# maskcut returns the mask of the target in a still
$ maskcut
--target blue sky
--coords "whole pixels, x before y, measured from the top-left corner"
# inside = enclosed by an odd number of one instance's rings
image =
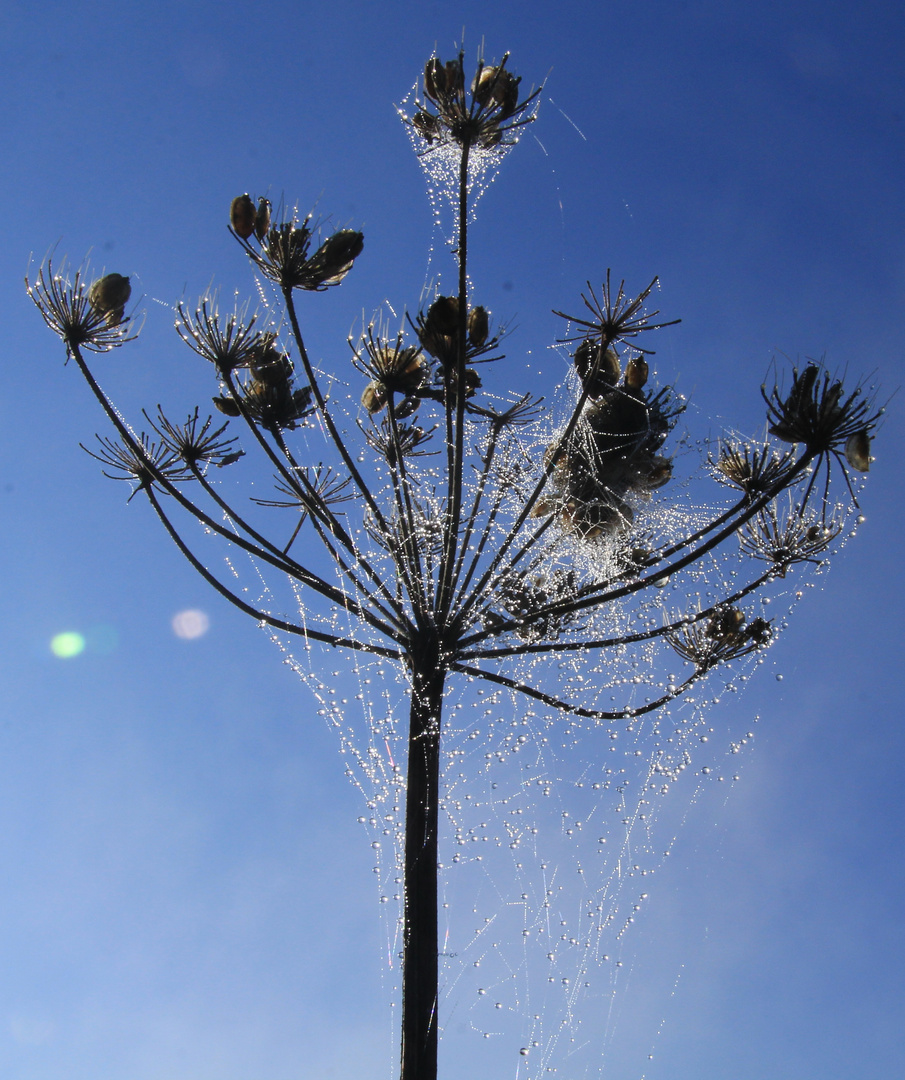
[[[230,198],[244,190],[281,196],[365,232],[365,252],[346,282],[311,305],[309,330],[321,353],[347,359],[345,337],[363,310],[417,303],[435,236],[419,170],[394,111],[435,47],[445,59],[465,29],[465,53],[510,54],[525,83],[545,81],[539,117],[480,204],[471,271],[493,312],[518,324],[507,348],[514,360],[530,351],[541,391],[556,381],[546,347],[560,330],[550,308],[570,309],[588,278],[599,281],[608,266],[638,289],[659,273],[663,314],[684,320],[665,334],[656,362],[693,401],[689,424],[703,434],[762,426],[759,388],[773,357],[817,357],[895,392],[905,369],[905,30],[897,3],[733,3],[459,3],[214,4],[10,3],[4,12],[2,188],[7,208],[0,260],[4,377],[0,406],[0,490],[4,519],[0,680],[0,1074],[14,1080],[295,1080],[392,1076],[394,1038],[381,981],[382,932],[359,793],[346,782],[334,739],[269,641],[198,579],[142,506],[81,451],[103,419],[21,289],[29,258],[56,249],[131,276],[147,316],[141,341],[97,365],[127,416],[166,401],[177,411],[211,397],[211,373],[175,339],[168,305],[216,284],[251,296],[254,283],[224,225]],[[603,1075],[652,1080],[840,1080],[905,1074],[903,807],[901,401],[896,397],[876,441],[861,530],[812,594],[726,721],[738,731],[760,716],[738,784],[695,802],[637,928],[635,980],[619,999],[621,1032]],[[197,639],[174,635],[172,617],[186,609],[206,612],[210,629]],[[86,639],[78,657],[56,658],[50,641],[66,630]]]

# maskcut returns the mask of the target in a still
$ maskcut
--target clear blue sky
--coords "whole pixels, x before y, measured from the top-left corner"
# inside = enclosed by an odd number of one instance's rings
[[[773,356],[815,357],[896,390],[905,372],[905,29],[900,3],[738,2],[379,3],[30,3],[8,0],[3,14],[0,299],[4,326],[0,438],[3,561],[0,690],[0,1076],[18,1080],[387,1080],[396,1057],[380,974],[382,932],[359,793],[346,782],[334,739],[266,637],[209,591],[156,526],[149,511],[78,449],[104,422],[21,288],[29,257],[51,248],[131,276],[147,313],[142,340],[97,367],[128,416],[166,401],[178,412],[212,395],[211,373],[174,338],[168,304],[217,284],[251,295],[252,279],[224,225],[233,194],[269,191],[365,231],[365,252],[344,286],[316,299],[310,322],[321,355],[347,362],[346,335],[364,309],[417,304],[434,235],[420,172],[394,111],[435,47],[445,59],[464,30],[469,59],[483,36],[490,58],[507,50],[526,83],[546,81],[538,120],[480,204],[472,270],[495,314],[518,324],[507,351],[539,355],[559,331],[553,315],[609,267],[637,288],[659,273],[663,313],[683,318],[658,351],[658,364],[695,403],[690,423],[704,433],[762,425],[759,387]],[[761,717],[738,784],[695,805],[636,928],[637,976],[619,1000],[623,1033],[603,1076],[638,1080],[854,1080],[905,1075],[905,878],[903,874],[903,535],[901,395],[876,440],[861,532],[810,596],[726,722],[734,731]],[[197,608],[210,619],[203,637],[177,638],[172,617]],[[67,630],[86,639],[79,656],[56,658],[50,641]]]

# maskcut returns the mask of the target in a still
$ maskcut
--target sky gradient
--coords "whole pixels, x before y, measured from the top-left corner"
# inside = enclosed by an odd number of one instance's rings
[[[471,271],[487,307],[516,326],[506,350],[547,393],[564,371],[547,347],[560,331],[551,309],[573,309],[580,291],[610,268],[636,292],[659,274],[658,308],[683,322],[663,334],[656,365],[690,398],[689,428],[763,430],[760,386],[772,364],[825,356],[829,369],[876,381],[891,398],[905,371],[905,32],[898,3],[807,3],[532,3],[520,5],[369,4],[45,3],[41,9],[11,0],[4,16],[2,189],[9,207],[0,256],[4,386],[0,401],[0,482],[4,527],[0,681],[0,1074],[12,1080],[385,1080],[394,1073],[395,1038],[381,985],[382,932],[360,797],[345,779],[335,740],[270,642],[191,571],[144,506],[77,447],[106,429],[91,397],[24,293],[21,276],[50,249],[132,277],[146,319],[139,342],[97,362],[102,382],[132,422],[161,401],[178,413],[216,392],[211,372],[173,334],[171,305],[215,285],[253,297],[253,277],[225,226],[231,197],[246,190],[295,203],[365,233],[365,252],[342,287],[312,299],[307,330],[321,356],[348,364],[346,337],[363,311],[416,305],[432,258],[444,257],[417,164],[395,112],[435,48],[446,59],[464,32],[466,56],[510,54],[526,84],[544,82],[539,116],[478,206]],[[637,976],[620,1000],[620,1033],[601,1075],[626,1080],[840,1080],[905,1075],[905,910],[901,611],[903,606],[902,408],[896,396],[877,437],[859,534],[795,611],[791,625],[734,708],[734,728],[760,717],[737,784],[694,804],[637,929]]]

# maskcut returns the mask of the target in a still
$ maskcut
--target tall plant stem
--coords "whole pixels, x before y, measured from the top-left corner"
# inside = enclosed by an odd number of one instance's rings
[[[412,686],[407,769],[404,868],[404,917],[403,932],[401,1080],[436,1080],[438,1041],[438,930],[437,922],[438,816],[441,711],[446,670],[440,654],[439,642],[425,640],[412,659]]]
[[[441,622],[445,622],[452,601],[458,537],[461,518],[466,388],[467,314],[467,226],[468,166],[470,145],[467,141],[462,149],[459,171],[458,232],[457,256],[458,260],[458,348],[454,391],[455,397],[455,422],[453,426],[453,443],[449,481],[449,493],[446,534],[437,596]],[[449,397],[450,381],[447,376],[447,416],[451,408]]]

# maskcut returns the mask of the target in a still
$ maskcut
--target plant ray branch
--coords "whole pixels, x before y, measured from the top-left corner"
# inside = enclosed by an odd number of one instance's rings
[[[382,656],[389,659],[403,660],[404,654],[396,650],[347,637],[331,634],[285,620],[254,607],[236,595],[209,571],[192,552],[170,521],[151,488],[146,488],[146,494],[164,527],[177,547],[197,572],[221,595],[240,610],[261,622],[276,629],[315,640],[336,647],[341,647]]]
[[[697,669],[671,692],[641,706],[635,707],[627,707],[621,710],[595,710],[579,706],[502,675],[456,661],[451,664],[451,670],[467,675],[481,678],[525,695],[563,712],[589,719],[604,720],[615,720],[632,719],[657,710],[677,698],[703,677],[705,671]]]
[[[424,592],[422,568],[409,480],[405,464],[405,457],[401,443],[397,421],[395,403],[391,394],[388,404],[388,413],[395,458],[389,465],[391,481],[403,534],[402,554],[394,559],[397,570],[405,584],[416,612],[424,610],[427,602]]]
[[[185,510],[203,525],[217,535],[239,547],[247,553],[266,562],[359,616],[381,633],[395,641],[399,639],[392,627],[385,624],[366,609],[353,602],[343,593],[282,554],[277,555],[250,542],[240,535],[225,528],[184,496],[177,486],[160,473],[118,414],[94,378],[83,358],[77,344],[72,344],[72,354],[84,377],[123,441],[137,458],[145,463],[155,482]],[[150,492],[150,485],[144,485],[145,492]]]
[[[457,561],[454,571],[452,589],[456,589],[459,583],[462,570],[482,502],[487,481],[495,455],[500,431],[498,425],[492,423],[482,463],[482,468],[476,488],[472,508],[467,520]],[[479,545],[479,550],[475,556],[475,561],[480,558],[480,552],[483,548],[483,542],[493,521],[489,514],[488,527],[483,530]],[[498,493],[500,497],[492,508],[491,514],[493,518],[502,502],[502,493]],[[462,590],[466,590],[471,577],[470,572],[462,586]],[[460,590],[457,600],[462,596]]]
[[[381,511],[368,486],[361,475],[336,426],[321,390],[309,358],[300,329],[291,288],[284,287],[282,291],[293,334],[306,375],[309,384],[334,445],[347,468],[352,479],[367,504],[368,508],[382,528],[386,529],[386,524]]]
[[[776,577],[779,572],[776,567],[771,567],[747,585],[733,593],[692,615],[686,615],[663,625],[646,631],[606,638],[577,641],[546,641],[541,644],[526,643],[499,648],[464,651],[458,655],[461,660],[490,658],[499,659],[504,657],[537,653],[552,653],[597,650],[654,640],[711,617],[723,608],[736,604]],[[517,624],[513,629],[519,629],[523,624]]]
[[[536,618],[567,615],[592,609],[642,591],[695,563],[704,555],[718,547],[767,506],[788,483],[777,482],[757,500],[747,503],[743,511],[730,523],[682,558],[630,583],[612,589],[612,580],[584,591],[575,600],[557,601],[539,608],[535,613]],[[482,630],[460,641],[460,648],[466,648],[493,635],[509,629],[518,629],[519,623],[515,620],[508,620],[492,631]],[[800,473],[807,469],[813,459],[811,452],[807,450],[796,464],[795,473]]]
[[[304,470],[298,466],[277,425],[268,429],[289,464],[289,469],[263,436],[258,425],[249,413],[235,385],[230,373],[224,373],[223,380],[228,392],[254,436],[288,487],[293,490],[300,484],[307,496],[305,505],[313,519],[317,517],[322,518],[327,532],[318,531],[323,542],[327,533],[336,537],[354,560],[358,561],[379,592],[395,612],[394,622],[401,628],[410,629],[410,624],[402,607],[363,554],[354,544],[339,520],[311,483]],[[374,602],[374,595],[356,581],[356,586],[367,601]],[[335,560],[337,555],[331,545],[327,546]]]

